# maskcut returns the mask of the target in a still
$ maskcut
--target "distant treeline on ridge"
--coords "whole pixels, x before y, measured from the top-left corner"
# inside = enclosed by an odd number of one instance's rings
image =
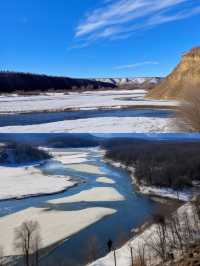
[[[88,79],[79,79],[64,77],[49,76],[45,75],[36,74],[28,73],[13,72],[9,72],[2,71],[0,74],[0,93],[10,93],[14,92],[25,93],[33,92],[56,91],[64,91],[95,90],[103,88],[115,88],[116,86],[112,84],[104,82],[96,81]]]

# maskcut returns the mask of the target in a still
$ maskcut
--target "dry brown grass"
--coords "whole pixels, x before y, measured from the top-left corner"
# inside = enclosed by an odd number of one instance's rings
[[[196,47],[191,50],[183,55],[181,61],[172,72],[172,73],[165,78],[161,83],[156,86],[147,94],[147,98],[164,99],[181,99],[184,97],[185,91],[190,91],[190,88],[189,83],[193,87],[200,88],[200,47]]]
[[[200,46],[198,46],[193,48],[188,52],[184,54],[186,55],[184,56],[189,56],[187,55],[192,56],[196,56],[200,55]]]
[[[179,127],[180,125],[181,129],[194,132],[200,132],[200,89],[194,88],[192,88],[185,93],[184,97],[184,101],[179,108],[178,113],[179,123]]]

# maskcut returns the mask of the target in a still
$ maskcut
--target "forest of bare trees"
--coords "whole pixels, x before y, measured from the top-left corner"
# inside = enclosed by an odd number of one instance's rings
[[[168,187],[176,189],[181,189],[192,186],[192,182],[200,179],[200,153],[199,155],[200,146],[200,142],[183,142],[185,143],[172,141],[171,142],[161,141],[157,141],[153,142],[151,141],[123,140],[124,139],[118,140],[116,139],[109,143],[109,145],[104,147],[107,149],[105,157],[112,160],[120,162],[128,166],[131,166],[135,168],[135,177],[139,183],[149,186]]]
[[[123,266],[157,266],[174,265],[179,266],[177,261],[187,255],[188,251],[195,247],[200,250],[200,202],[198,198],[193,202],[187,205],[187,207],[183,210],[179,210],[166,217],[158,214],[153,217],[153,224],[150,232],[146,235],[139,236],[141,241],[135,242],[133,238],[128,246],[130,250],[130,263]],[[113,255],[113,265],[117,265],[118,257],[118,251],[115,251],[115,256]],[[198,263],[196,264],[183,264],[186,265],[199,265]],[[193,257],[192,251],[189,256]]]
[[[31,145],[22,143],[10,142],[0,147],[0,165],[11,165],[15,164],[22,165],[32,162],[40,161],[50,159],[51,155],[47,152],[44,150],[38,148]]]

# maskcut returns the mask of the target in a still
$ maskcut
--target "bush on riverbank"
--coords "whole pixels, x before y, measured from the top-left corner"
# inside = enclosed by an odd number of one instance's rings
[[[15,143],[9,143],[9,144],[1,146],[0,147],[0,165],[12,166],[17,165],[23,165],[48,159],[52,157],[45,151],[37,148],[30,145],[19,143],[21,144]]]
[[[182,143],[178,142],[163,142],[159,141],[155,142],[149,141],[121,140],[115,140],[107,146],[106,144],[107,151],[105,157],[120,162],[128,166],[131,166],[135,168],[135,176],[139,184],[143,184],[149,186],[154,186],[169,187],[175,189],[183,189],[181,188],[192,186],[192,181],[200,181],[200,142],[186,142]]]

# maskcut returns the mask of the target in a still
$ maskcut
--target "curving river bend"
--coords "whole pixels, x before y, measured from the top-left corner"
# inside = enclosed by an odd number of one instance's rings
[[[87,217],[87,210],[91,208],[102,207],[115,210],[115,213],[104,217],[75,233],[67,237],[65,242],[56,243],[56,248],[48,247],[53,248],[52,252],[41,261],[42,265],[54,265],[55,261],[65,262],[68,265],[85,265],[91,258],[91,241],[95,238],[95,257],[103,256],[107,252],[107,248],[106,244],[108,239],[112,239],[117,247],[131,236],[131,230],[148,219],[148,218],[160,205],[147,197],[137,194],[134,190],[127,172],[109,165],[103,161],[102,153],[99,148],[82,148],[80,149],[67,149],[68,152],[88,152],[86,163],[101,170],[97,173],[84,172],[84,163],[80,164],[77,170],[73,165],[65,165],[59,162],[51,161],[44,163],[39,166],[42,170],[44,174],[49,174],[56,175],[65,174],[75,178],[79,178],[85,181],[77,186],[59,194],[16,200],[9,200],[0,202],[0,216],[3,217],[33,207],[40,208],[45,206],[50,200],[63,199],[80,193],[84,191],[89,191],[94,188],[104,188],[106,194],[106,188],[112,188],[118,192],[125,200],[103,201],[99,201],[97,197],[90,201],[80,201],[73,203],[57,206],[57,211],[75,211],[84,210]],[[80,219],[75,221],[66,221],[70,227],[72,223],[81,223]],[[106,177],[109,182],[99,181],[102,177]],[[81,172],[81,164],[83,168]]]

